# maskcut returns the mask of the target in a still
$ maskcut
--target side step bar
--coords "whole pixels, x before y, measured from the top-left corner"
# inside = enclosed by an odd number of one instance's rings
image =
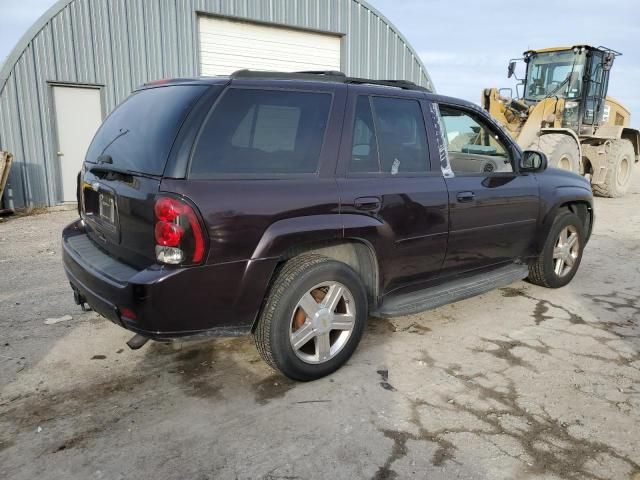
[[[419,313],[484,293],[494,289],[504,287],[510,284],[528,277],[528,266],[519,264],[512,264],[497,269],[432,287],[404,294],[393,295],[384,299],[382,304],[378,310],[371,313],[372,316],[383,317],[392,317]]]

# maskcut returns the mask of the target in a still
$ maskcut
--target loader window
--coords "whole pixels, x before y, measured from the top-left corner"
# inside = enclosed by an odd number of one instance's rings
[[[579,98],[582,90],[582,80],[586,57],[586,53],[575,53],[571,50],[535,54],[529,59],[524,97],[528,100],[541,100],[549,96],[558,96],[568,98]]]
[[[474,115],[452,107],[440,105],[440,109],[451,168],[456,175],[467,174],[479,174],[483,175],[496,173],[513,172],[512,159],[507,148],[490,126],[486,124],[484,120]]]

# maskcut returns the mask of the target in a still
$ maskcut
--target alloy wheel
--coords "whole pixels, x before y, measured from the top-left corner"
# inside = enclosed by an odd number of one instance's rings
[[[555,274],[559,277],[563,277],[569,274],[573,268],[580,252],[580,241],[577,228],[572,225],[568,225],[560,231],[553,252],[553,262]]]
[[[296,356],[306,363],[315,364],[327,362],[336,356],[346,345],[354,329],[356,316],[356,309],[353,296],[347,287],[338,282],[330,281],[315,286],[305,293],[294,308],[290,323],[290,342]]]

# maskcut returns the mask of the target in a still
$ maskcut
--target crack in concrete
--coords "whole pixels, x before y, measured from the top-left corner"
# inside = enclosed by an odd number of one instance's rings
[[[588,324],[582,317],[563,306],[545,299],[539,299],[528,294],[524,288],[515,289],[517,288],[506,287],[501,289],[504,297],[513,297],[520,296],[536,302],[536,303],[532,316],[534,319],[537,326],[546,321],[554,319],[555,317],[551,315],[547,315],[551,308],[555,308],[560,310],[567,314],[568,318],[566,320],[573,324]]]
[[[595,303],[604,307],[606,311],[620,313],[619,310],[623,309],[627,309],[631,310],[634,317],[639,318],[636,316],[640,315],[640,295],[634,295],[627,292],[637,290],[627,286],[626,292],[615,291],[609,294],[598,294],[594,295],[588,294],[583,294],[584,297],[589,299]]]
[[[441,365],[423,350],[421,360],[431,367],[438,368],[457,380],[464,386],[466,394],[472,393],[480,400],[490,400],[496,407],[483,408],[467,403],[463,404],[441,396],[442,404],[436,404],[420,399],[414,399],[400,392],[411,407],[410,421],[419,428],[416,433],[399,430],[381,429],[384,436],[394,441],[392,449],[384,464],[380,467],[373,478],[377,480],[398,478],[398,474],[392,468],[394,463],[408,454],[407,440],[432,442],[438,446],[430,462],[435,466],[441,466],[447,461],[455,461],[456,444],[448,439],[445,435],[470,434],[478,436],[488,441],[504,454],[521,462],[526,473],[539,475],[554,474],[567,479],[605,480],[601,476],[589,470],[588,461],[595,459],[609,458],[625,463],[631,472],[640,470],[640,464],[601,441],[580,438],[570,433],[569,428],[582,426],[582,421],[564,422],[551,416],[542,405],[537,406],[543,413],[534,413],[520,404],[517,390],[512,380],[506,378],[503,372],[491,372],[504,378],[505,386],[485,386],[475,380],[488,378],[483,373],[467,374],[461,372],[461,366],[456,364]],[[422,406],[437,410],[470,415],[483,424],[483,428],[449,427],[433,431],[426,429],[422,423],[419,410]],[[504,450],[493,437],[506,436],[516,441],[522,450],[522,454],[514,455]],[[503,417],[520,418],[523,428],[505,428]],[[505,343],[505,348],[513,348],[509,342]],[[543,351],[548,347],[542,346],[539,350]]]

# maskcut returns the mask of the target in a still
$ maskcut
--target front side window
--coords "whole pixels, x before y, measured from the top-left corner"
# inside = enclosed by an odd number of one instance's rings
[[[199,136],[192,160],[190,174],[191,178],[206,178],[222,174],[293,174],[316,173],[330,110],[332,98],[331,94],[292,91],[240,89],[230,89],[224,95],[208,118]]]
[[[351,162],[349,168],[349,172],[398,174],[426,172],[428,168],[428,152],[426,132],[421,108],[418,101],[409,99],[358,96],[354,125]]]
[[[455,174],[488,174],[502,172],[513,172],[511,156],[505,145],[487,124],[479,117],[453,107],[439,105],[444,130],[443,134],[447,147],[448,155],[451,168]]]

